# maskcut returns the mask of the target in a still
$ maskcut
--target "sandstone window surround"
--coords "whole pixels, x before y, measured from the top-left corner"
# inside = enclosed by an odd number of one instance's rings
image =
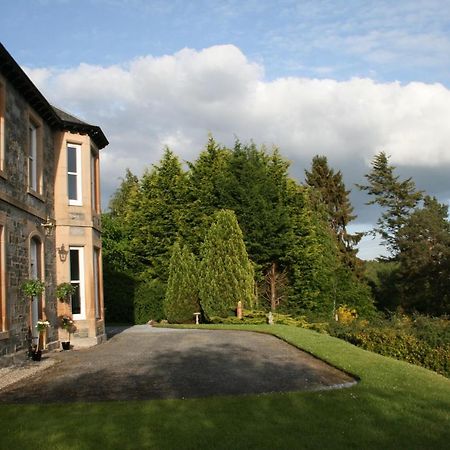
[[[28,119],[28,138],[27,142],[28,148],[28,192],[33,195],[40,197],[43,191],[43,182],[42,177],[43,167],[43,129],[42,122],[39,117],[30,111]]]
[[[68,197],[69,205],[82,206],[82,176],[81,169],[82,165],[81,160],[81,144],[67,143],[67,171],[68,193]]]

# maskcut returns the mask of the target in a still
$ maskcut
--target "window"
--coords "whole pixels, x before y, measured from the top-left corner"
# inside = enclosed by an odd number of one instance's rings
[[[30,279],[41,279],[42,267],[42,243],[38,237],[33,237],[30,242]],[[30,325],[32,334],[35,339],[38,338],[39,334],[36,327],[37,321],[42,318],[42,313],[43,309],[42,304],[42,295],[33,297],[31,304],[31,321]]]
[[[81,174],[81,146],[77,144],[68,144],[67,148],[68,191],[69,205],[75,205],[82,206]]]
[[[31,193],[40,194],[42,190],[42,166],[41,162],[42,158],[42,126],[35,116],[30,115],[28,125],[28,188]]]
[[[99,319],[101,318],[100,292],[100,283],[99,279],[100,267],[100,249],[94,247],[94,254],[93,252],[94,259],[93,263],[94,273],[94,296],[95,310],[96,318]]]
[[[4,171],[5,167],[5,156],[4,152],[5,146],[5,127],[4,123],[5,113],[5,101],[6,97],[5,84],[0,77],[0,173]]]
[[[91,153],[91,200],[92,210],[96,213],[100,213],[99,202],[99,194],[98,171],[98,156],[92,148]]]
[[[6,288],[5,284],[6,280],[5,255],[5,227],[3,223],[0,223],[0,333],[7,330],[6,305]],[[2,220],[2,216],[0,214],[0,220]]]
[[[84,285],[84,252],[82,247],[70,247],[70,279],[71,284],[75,289],[75,293],[71,297],[71,306],[74,319],[84,319],[85,317]]]
[[[29,123],[29,130],[28,128],[29,137],[28,168],[28,172],[29,188],[36,192],[37,190],[37,128],[31,123]]]

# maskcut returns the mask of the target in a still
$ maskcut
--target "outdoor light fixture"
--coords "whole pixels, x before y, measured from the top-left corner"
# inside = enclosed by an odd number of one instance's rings
[[[44,227],[44,232],[46,236],[50,236],[52,235],[55,224],[54,220],[50,219],[47,216],[47,219],[45,223],[41,223],[40,225],[43,229]]]
[[[62,243],[61,247],[57,248],[57,251],[61,262],[65,262],[67,258],[69,251],[65,249],[64,243],[63,245]]]

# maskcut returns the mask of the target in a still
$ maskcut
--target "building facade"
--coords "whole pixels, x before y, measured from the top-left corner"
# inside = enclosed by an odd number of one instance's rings
[[[58,347],[60,338],[66,341],[65,332],[58,327],[62,315],[68,315],[74,319],[75,336],[99,342],[105,339],[101,253],[99,151],[109,143],[100,128],[86,123],[50,105],[2,45],[0,43],[0,355],[14,354],[27,348],[31,335],[35,337],[37,320],[49,320],[50,326],[46,333],[47,348]],[[45,292],[31,299],[24,296],[21,289],[24,280],[39,279],[45,283]],[[76,292],[66,301],[57,300],[54,293],[57,285],[64,282],[71,283]]]

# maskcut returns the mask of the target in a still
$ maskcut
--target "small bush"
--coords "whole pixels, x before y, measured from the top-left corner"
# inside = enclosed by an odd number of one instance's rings
[[[144,324],[151,320],[159,321],[165,318],[163,305],[166,287],[160,280],[155,279],[151,280],[140,281],[137,285],[134,295],[134,324]]]

